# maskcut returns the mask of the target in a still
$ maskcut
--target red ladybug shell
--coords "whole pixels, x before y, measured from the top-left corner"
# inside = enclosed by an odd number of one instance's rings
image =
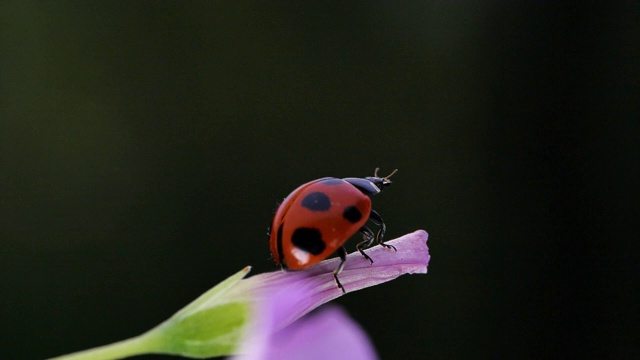
[[[371,199],[360,190],[348,182],[342,179],[328,177],[309,182],[299,187],[288,196],[278,208],[271,227],[270,242],[271,253],[276,263],[288,269],[297,270],[306,268],[327,258],[339,248],[367,222],[372,206]]]

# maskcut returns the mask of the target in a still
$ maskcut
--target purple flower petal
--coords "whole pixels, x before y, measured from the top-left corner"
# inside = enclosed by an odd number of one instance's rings
[[[338,307],[330,307],[312,315],[306,316],[277,331],[276,330],[280,325],[279,319],[287,314],[300,299],[308,297],[312,290],[308,287],[298,288],[290,286],[276,293],[264,302],[257,304],[257,315],[239,351],[240,355],[233,358],[237,360],[288,360],[303,359],[307,360],[324,359],[339,359],[368,360],[377,359],[374,347],[363,329]]]
[[[281,330],[272,336],[265,359],[291,360],[298,359],[314,360],[335,359],[366,360],[377,359],[375,350],[364,330],[343,311],[339,307],[332,306],[318,313],[304,317]]]
[[[273,346],[272,341],[274,335],[281,327],[281,323],[280,318],[287,317],[291,308],[302,299],[310,295],[311,289],[308,287],[297,287],[290,286],[274,291],[269,297],[262,297],[260,301],[256,302],[254,311],[255,315],[247,334],[239,350],[239,355],[234,357],[235,360],[264,360],[269,359],[269,355]]]
[[[317,307],[342,295],[342,291],[335,284],[332,273],[339,263],[339,259],[335,258],[324,261],[305,270],[292,272],[280,271],[261,274],[242,280],[231,291],[238,297],[246,296],[258,301],[265,301],[276,293],[285,289],[310,289],[308,296],[298,297],[291,297],[287,311],[277,318],[278,326],[273,326],[274,330],[281,329]],[[397,252],[377,245],[365,251],[374,261],[373,265],[358,252],[349,254],[343,271],[338,277],[348,293],[392,280],[404,274],[426,273],[428,264],[430,258],[427,245],[428,233],[423,230],[419,230],[386,243],[397,247]]]

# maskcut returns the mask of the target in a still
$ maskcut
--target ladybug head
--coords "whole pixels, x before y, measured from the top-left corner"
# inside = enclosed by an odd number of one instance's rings
[[[398,171],[398,169],[393,170],[390,174],[384,177],[380,177],[378,176],[378,172],[379,168],[375,168],[374,175],[375,176],[371,177],[364,178],[372,183],[381,190],[385,187],[391,185],[392,183],[392,181],[388,179]]]

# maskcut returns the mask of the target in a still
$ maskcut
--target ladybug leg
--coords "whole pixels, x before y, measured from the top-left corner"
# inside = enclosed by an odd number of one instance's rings
[[[369,219],[375,224],[379,226],[380,228],[378,232],[375,237],[376,242],[383,247],[392,249],[397,252],[395,246],[384,243],[383,239],[386,231],[386,225],[381,217],[376,211],[372,209],[370,213]]]
[[[346,260],[346,250],[343,245],[342,248],[341,246],[337,251],[337,253],[340,258],[340,262],[337,268],[333,271],[333,275],[336,283],[338,287],[342,290],[343,294],[346,293],[346,292],[343,286],[340,282],[338,278],[338,276],[342,271],[344,267]]]
[[[356,245],[356,249],[368,260],[373,264],[373,261],[370,256],[367,255],[364,251],[364,249],[369,248],[373,243],[376,238],[376,237],[373,232],[368,227],[364,226],[359,230],[363,235],[364,240]]]

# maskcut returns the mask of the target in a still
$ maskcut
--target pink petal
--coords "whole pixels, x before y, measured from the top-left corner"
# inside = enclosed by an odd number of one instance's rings
[[[273,335],[266,359],[290,360],[299,359],[314,360],[337,359],[364,360],[378,359],[375,350],[365,331],[340,308],[333,306],[323,310],[319,313],[306,316]]]
[[[292,309],[292,304],[299,302],[303,298],[309,296],[311,289],[290,287],[277,292],[265,302],[258,305],[257,316],[235,360],[288,360],[303,359],[307,360],[324,359],[339,359],[366,360],[377,359],[374,347],[363,329],[338,307],[327,308],[318,313],[306,316],[278,331],[275,330],[281,325],[279,319]]]
[[[348,255],[345,267],[339,278],[348,293],[392,280],[404,274],[423,274],[427,272],[427,268],[430,258],[427,245],[428,233],[422,229],[387,242],[397,248],[397,252],[377,245],[365,251],[374,261],[373,265],[357,251]],[[300,298],[292,297],[292,301],[285,314],[278,318],[278,325],[274,329],[282,328],[319,306],[342,295],[342,291],[335,284],[332,273],[337,268],[339,261],[338,257],[321,262],[305,270],[296,272],[278,271],[261,274],[243,280],[232,290],[240,293],[250,294],[260,301],[264,301],[278,292],[285,289],[305,288],[310,290],[308,295]]]

